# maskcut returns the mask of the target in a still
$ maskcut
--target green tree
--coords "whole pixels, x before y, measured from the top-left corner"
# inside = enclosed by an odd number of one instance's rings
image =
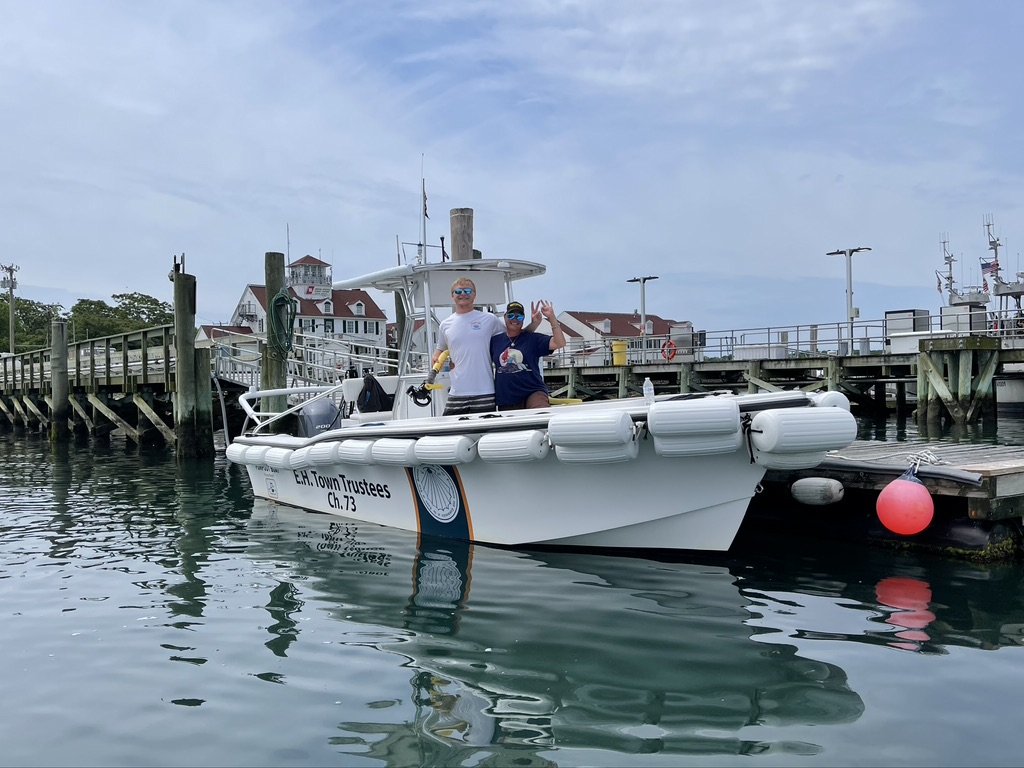
[[[114,335],[127,332],[133,329],[125,319],[117,313],[117,309],[100,300],[81,299],[71,308],[71,321],[73,329],[73,339],[77,341]]]
[[[174,320],[173,308],[171,304],[137,292],[113,294],[112,298],[117,304],[116,313],[132,325],[131,330],[163,325],[173,324]]]
[[[66,315],[63,306],[59,304],[47,304],[15,296],[15,326],[14,330],[15,352],[23,352],[49,346],[52,319]],[[9,351],[10,324],[9,303],[6,296],[0,302],[0,351]]]
[[[173,324],[174,320],[172,305],[145,294],[134,292],[113,295],[114,307],[100,300],[81,299],[73,306],[70,314],[72,322],[74,339],[80,341],[87,339],[110,336],[156,326]]]
[[[173,306],[141,292],[113,294],[114,306],[100,300],[80,299],[68,313],[61,304],[46,304],[15,296],[15,353],[49,347],[51,343],[51,325],[53,319],[62,318],[69,320],[69,341],[77,341],[115,335],[161,325],[170,325],[174,323]],[[9,351],[9,305],[6,296],[0,296],[0,351]]]

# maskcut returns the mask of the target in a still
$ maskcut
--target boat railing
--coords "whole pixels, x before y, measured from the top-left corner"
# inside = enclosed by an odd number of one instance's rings
[[[339,383],[333,386],[297,386],[268,390],[251,390],[240,395],[239,402],[245,414],[245,420],[242,429],[245,434],[250,420],[254,425],[249,434],[256,434],[264,431],[274,423],[299,412],[315,400],[332,399],[341,409],[344,405],[341,395],[343,385]],[[282,402],[286,405],[284,411],[270,410],[267,403]]]
[[[297,333],[293,338],[286,364],[286,381],[295,387],[333,385],[346,378],[361,378],[366,372],[379,376],[397,373],[398,364],[398,350],[377,344],[376,338],[353,335],[340,338]],[[259,386],[262,354],[267,341],[263,336],[225,331],[217,333],[211,344],[215,351],[213,357],[216,376],[252,388]],[[426,372],[429,366],[429,356],[425,353],[414,352],[410,355],[409,368],[411,373]]]

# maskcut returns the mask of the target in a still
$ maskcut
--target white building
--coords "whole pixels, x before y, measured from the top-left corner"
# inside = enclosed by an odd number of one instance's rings
[[[251,338],[267,339],[268,334],[279,333],[290,343],[294,356],[320,366],[329,366],[350,375],[361,375],[366,371],[381,371],[387,364],[387,321],[385,313],[365,290],[333,290],[331,265],[308,255],[287,265],[283,297],[268,296],[265,285],[246,284],[228,326],[202,326],[197,337],[197,344],[210,343],[228,338],[233,345],[252,346]],[[271,320],[271,307],[276,307],[279,315],[294,317],[290,327],[279,328]]]

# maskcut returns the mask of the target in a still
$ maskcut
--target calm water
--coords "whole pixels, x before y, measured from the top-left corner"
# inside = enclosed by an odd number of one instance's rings
[[[242,472],[225,461],[179,465],[163,452],[143,453],[118,440],[53,456],[39,438],[0,435],[0,607],[3,623],[1,765],[335,766],[1022,765],[1018,707],[1024,686],[1024,571],[1017,565],[982,566],[870,548],[746,536],[728,556],[663,560],[570,553],[531,553],[417,541],[412,535],[254,502]]]

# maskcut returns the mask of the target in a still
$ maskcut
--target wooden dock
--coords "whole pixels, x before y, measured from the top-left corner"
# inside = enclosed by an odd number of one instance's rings
[[[1001,520],[1024,517],[1024,449],[1016,446],[943,442],[893,442],[857,441],[846,449],[829,454],[825,461],[815,469],[792,471],[771,470],[766,474],[765,482],[790,484],[801,477],[824,477],[839,480],[846,489],[855,489],[877,493],[911,467],[915,457],[926,457],[918,467],[917,476],[934,497],[960,501],[964,516],[972,520]]]
[[[1024,449],[1017,446],[935,441],[896,442],[858,441],[841,451],[831,452],[817,468],[802,470],[772,470],[765,474],[764,491],[751,503],[751,516],[775,529],[803,530],[825,538],[874,540],[906,547],[934,550],[959,557],[995,560],[1024,557]],[[900,536],[884,529],[874,509],[879,494],[887,485],[905,473],[919,459],[916,476],[928,490],[934,503],[934,519],[925,530],[915,536]],[[794,481],[811,477],[838,480],[844,488],[843,499],[835,505],[813,506],[798,503],[789,492]]]

